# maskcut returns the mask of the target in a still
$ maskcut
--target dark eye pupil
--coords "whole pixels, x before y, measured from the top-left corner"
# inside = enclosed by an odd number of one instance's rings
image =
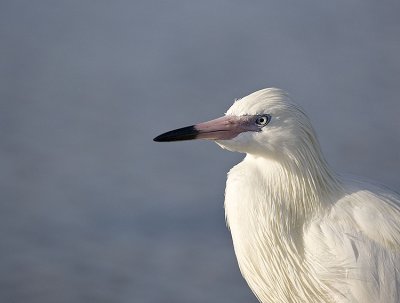
[[[257,124],[262,126],[266,125],[269,121],[269,117],[265,116],[260,116],[262,117],[258,117],[256,121]]]

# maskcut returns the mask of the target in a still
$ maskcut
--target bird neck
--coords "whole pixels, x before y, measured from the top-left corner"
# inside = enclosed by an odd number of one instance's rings
[[[269,301],[278,302],[331,302],[327,295],[329,287],[312,275],[312,271],[304,261],[304,237],[303,232],[313,217],[319,217],[328,210],[337,196],[342,192],[339,180],[329,168],[321,155],[315,154],[303,153],[310,156],[304,158],[292,156],[286,160],[250,155],[229,171],[226,191],[225,208],[227,223],[230,228],[235,249],[241,271],[252,289],[263,303]],[[297,301],[290,296],[294,292],[304,300]],[[281,283],[276,281],[285,281]]]
[[[320,152],[317,151],[313,152],[302,152],[300,149],[297,154],[278,159],[249,155],[246,156],[245,161],[255,162],[256,166],[260,172],[269,197],[269,204],[279,205],[281,210],[285,209],[289,220],[299,223],[303,221],[305,222],[319,212],[329,208],[333,200],[342,192],[339,178],[336,175],[330,168]]]

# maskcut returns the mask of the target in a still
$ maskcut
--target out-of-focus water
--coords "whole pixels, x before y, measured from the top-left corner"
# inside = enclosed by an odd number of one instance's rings
[[[261,88],[275,86],[285,89],[305,108],[314,123],[327,159],[338,170],[378,180],[396,190],[400,189],[399,133],[400,125],[400,1],[277,1],[49,1],[3,1],[0,5],[0,246],[0,302],[158,302],[257,302],[240,275],[234,256],[229,233],[225,227],[223,209],[225,174],[243,155],[229,153],[208,142],[188,142],[177,144],[155,144],[151,139],[162,131],[217,117],[227,109],[233,100]]]

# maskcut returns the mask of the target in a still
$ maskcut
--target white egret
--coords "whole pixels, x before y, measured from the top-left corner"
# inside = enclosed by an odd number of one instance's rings
[[[154,141],[171,141],[197,139],[215,140],[222,148],[247,154],[244,160],[229,170],[225,194],[225,210],[227,223],[231,231],[235,252],[241,272],[250,287],[261,302],[354,303],[400,303],[400,197],[386,188],[334,173],[325,161],[310,121],[301,108],[279,89],[270,88],[255,92],[235,102],[222,118],[168,132],[156,137]]]

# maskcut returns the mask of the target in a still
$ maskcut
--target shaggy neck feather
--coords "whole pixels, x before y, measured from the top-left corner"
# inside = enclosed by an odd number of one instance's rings
[[[305,264],[302,237],[303,230],[314,215],[328,210],[334,198],[341,193],[340,184],[337,177],[331,172],[319,151],[303,153],[300,148],[297,154],[287,158],[278,160],[259,156],[247,155],[239,169],[247,170],[244,174],[255,174],[255,178],[262,182],[262,187],[254,183],[255,187],[264,188],[263,192],[247,193],[255,196],[245,202],[253,205],[238,206],[226,205],[226,214],[231,230],[235,248],[241,270],[253,291],[262,301],[281,302],[318,302],[313,299],[319,298],[320,302],[331,302],[327,295],[330,287],[317,279],[312,273],[312,269]],[[295,292],[299,297],[294,297]]]

